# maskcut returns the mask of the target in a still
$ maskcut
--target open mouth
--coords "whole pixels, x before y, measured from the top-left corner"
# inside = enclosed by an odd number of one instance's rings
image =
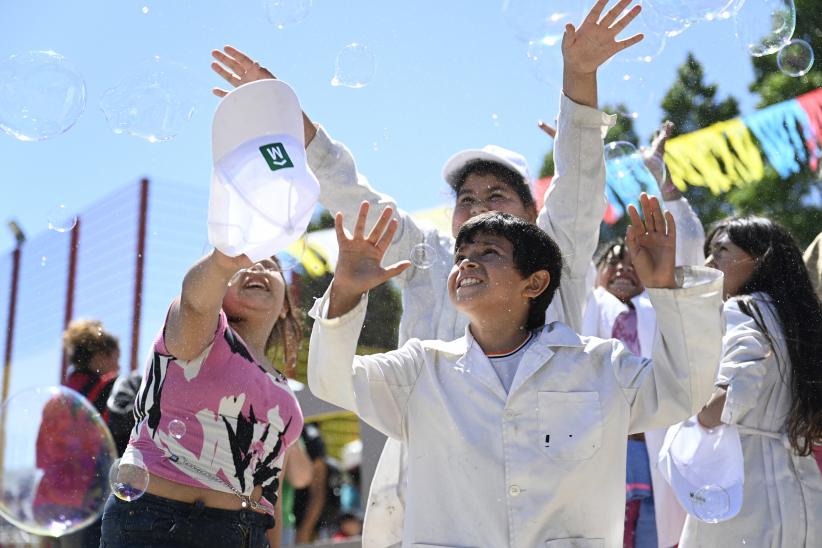
[[[610,288],[617,290],[633,290],[637,287],[636,283],[632,280],[628,278],[624,278],[620,277],[612,280],[608,284]]]
[[[251,275],[253,276],[247,276],[244,284],[243,285],[243,289],[251,289],[258,290],[269,291],[269,287],[268,282],[264,277]]]
[[[471,277],[466,277],[461,279],[457,283],[457,287],[458,289],[466,287],[474,286],[484,283],[479,278]]]

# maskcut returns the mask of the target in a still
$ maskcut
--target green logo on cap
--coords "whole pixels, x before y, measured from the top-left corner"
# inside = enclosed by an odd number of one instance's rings
[[[293,163],[288,155],[284,146],[282,143],[278,142],[264,145],[259,148],[271,171],[276,171],[280,169],[294,167]]]

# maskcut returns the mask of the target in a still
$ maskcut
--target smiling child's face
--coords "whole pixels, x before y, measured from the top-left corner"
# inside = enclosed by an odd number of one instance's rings
[[[448,279],[449,296],[456,308],[470,317],[481,315],[494,315],[503,309],[510,310],[522,308],[527,316],[529,301],[523,294],[527,285],[527,279],[515,268],[513,243],[501,236],[479,233],[472,242],[465,242],[455,252],[455,262]]]
[[[598,285],[603,287],[622,302],[627,302],[642,292],[644,288],[635,272],[629,252],[621,246],[616,246],[609,251],[604,263],[600,269],[598,276]]]
[[[525,206],[521,198],[511,186],[492,174],[478,174],[474,173],[467,176],[456,196],[456,202],[452,217],[452,235],[455,237],[464,223],[473,217],[482,213],[493,211],[507,213],[531,223],[536,221],[536,210],[533,206],[529,207]]]

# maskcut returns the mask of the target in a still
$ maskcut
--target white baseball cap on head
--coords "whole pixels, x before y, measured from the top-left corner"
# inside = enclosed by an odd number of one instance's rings
[[[659,455],[658,467],[661,473],[672,487],[678,501],[689,514],[702,521],[714,523],[731,519],[739,513],[743,501],[744,487],[744,463],[740,439],[736,426],[724,425],[708,430],[699,424],[695,416],[688,420],[669,428]]]
[[[319,183],[307,164],[304,142],[304,126],[301,108],[297,96],[288,84],[278,80],[266,79],[243,85],[226,95],[218,105],[212,124],[212,146],[213,166],[208,218],[209,243],[228,256],[246,255],[255,262],[268,257],[285,248],[303,234],[310,220],[319,197]]]
[[[527,163],[525,157],[518,153],[496,145],[487,145],[480,149],[470,149],[459,151],[446,161],[442,171],[442,176],[449,185],[453,187],[454,183],[454,175],[469,162],[475,160],[484,160],[501,164],[513,170],[521,175],[530,189],[531,179]]]

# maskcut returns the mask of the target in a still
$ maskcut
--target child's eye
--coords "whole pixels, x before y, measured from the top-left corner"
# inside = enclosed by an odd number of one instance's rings
[[[499,193],[495,193],[491,195],[491,200],[502,200],[506,198],[507,197],[503,194]]]
[[[483,255],[497,255],[499,254],[495,249],[491,248],[487,248],[483,251]]]
[[[470,204],[474,202],[475,201],[473,197],[468,196],[464,196],[459,199],[459,203],[462,204]]]

